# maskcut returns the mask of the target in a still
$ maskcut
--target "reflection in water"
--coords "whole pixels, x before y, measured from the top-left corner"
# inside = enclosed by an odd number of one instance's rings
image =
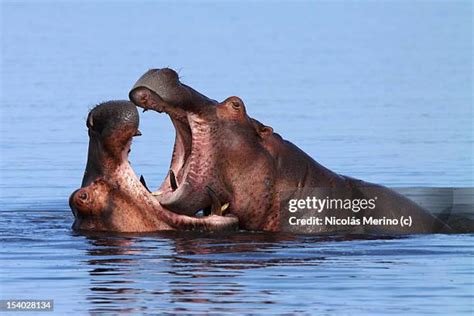
[[[118,236],[88,236],[87,239],[91,247],[87,249],[89,270],[91,278],[90,294],[87,298],[92,304],[91,312],[107,311],[122,312],[132,312],[143,311],[145,306],[130,307],[138,303],[137,298],[147,294],[171,304],[180,302],[204,304],[211,303],[216,299],[229,303],[238,299],[232,300],[231,297],[242,293],[242,285],[231,280],[238,274],[234,270],[262,267],[268,264],[276,264],[276,259],[260,260],[250,254],[267,249],[275,248],[276,243],[294,240],[291,236],[283,236],[264,234],[240,234],[233,236],[221,236],[217,239],[190,233],[183,234],[175,233],[163,233],[136,239]],[[198,256],[235,254],[245,254],[240,261],[230,257],[226,260],[206,259]],[[161,266],[159,264],[167,266],[153,276],[141,274],[142,269],[151,265]],[[148,277],[151,282],[157,275],[161,280],[154,283],[140,282],[141,288],[137,288],[137,284],[134,280]],[[172,255],[163,255],[163,246],[170,248]],[[166,246],[161,242],[154,243],[150,238],[164,239]],[[188,310],[179,307],[175,312]],[[145,242],[153,246],[142,246]]]
[[[1,257],[0,294],[21,298],[36,297],[55,300],[55,311],[62,314],[72,310],[80,314],[101,312],[143,314],[190,312],[201,313],[320,313],[324,314],[361,312],[379,314],[385,311],[418,313],[436,310],[447,312],[465,312],[472,299],[468,294],[472,288],[472,260],[474,256],[473,235],[441,235],[411,236],[392,238],[388,236],[301,236],[259,233],[241,233],[226,235],[173,232],[134,235],[80,234],[71,231],[72,215],[64,208],[48,211],[26,211],[4,212],[0,220]]]
[[[241,233],[229,235],[186,232],[164,232],[160,233],[135,236],[131,235],[119,235],[109,236],[98,233],[85,235],[90,246],[86,251],[88,260],[90,279],[90,292],[86,299],[91,302],[91,312],[143,312],[147,310],[148,299],[165,305],[179,303],[189,306],[172,307],[172,312],[194,311],[196,306],[217,306],[214,312],[220,312],[223,304],[235,304],[245,302],[251,304],[275,304],[279,301],[272,298],[280,290],[263,288],[252,294],[246,290],[246,281],[242,279],[244,270],[278,267],[293,269],[305,268],[317,270],[319,265],[327,259],[320,251],[314,251],[320,245],[330,242],[345,242],[353,240],[388,240],[394,238],[385,236],[297,236],[286,234],[254,233]],[[289,276],[282,272],[273,276],[284,281]]]
[[[134,304],[142,291],[133,288],[134,281],[125,277],[132,271],[136,264],[136,260],[132,256],[140,252],[130,248],[133,244],[133,240],[125,238],[101,237],[97,237],[89,236],[87,239],[93,247],[87,250],[87,254],[92,258],[86,262],[93,268],[89,272],[91,277],[90,282],[90,291],[92,294],[87,295],[86,299],[91,302],[92,306],[89,312],[102,312],[106,311],[125,312],[134,312],[135,310],[131,308],[115,308],[116,305]]]

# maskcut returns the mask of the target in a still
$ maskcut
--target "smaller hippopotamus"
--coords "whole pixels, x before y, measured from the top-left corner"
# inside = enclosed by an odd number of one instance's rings
[[[163,230],[233,231],[239,227],[237,217],[212,215],[201,218],[187,216],[174,213],[161,206],[144,184],[144,180],[140,181],[132,169],[128,160],[128,155],[131,149],[132,137],[142,135],[138,129],[139,119],[137,109],[130,101],[109,101],[95,107],[88,115],[87,124],[89,139],[88,159],[81,188],[73,192],[68,201],[75,218],[73,229],[84,230],[123,232],[149,232]]]

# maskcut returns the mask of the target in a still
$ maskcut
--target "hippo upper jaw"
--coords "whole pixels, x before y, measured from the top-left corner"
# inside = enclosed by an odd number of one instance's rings
[[[171,116],[173,116],[173,109],[182,113],[189,112],[200,112],[205,105],[214,105],[218,102],[207,97],[188,86],[180,82],[178,74],[174,70],[167,68],[160,69],[151,69],[141,76],[132,88],[129,94],[130,100],[137,105],[145,109],[152,109],[161,112],[165,111]],[[148,103],[152,101],[147,97],[147,94],[142,94],[143,87],[155,93],[154,99],[154,103]]]

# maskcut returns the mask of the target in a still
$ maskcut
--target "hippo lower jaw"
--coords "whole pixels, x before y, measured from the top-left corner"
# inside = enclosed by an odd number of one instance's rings
[[[176,129],[176,139],[171,161],[170,171],[165,179],[158,192],[153,194],[157,197],[161,205],[178,213],[189,215],[194,215],[201,212],[205,215],[209,214],[212,210],[222,213],[225,209],[219,211],[217,205],[226,205],[230,199],[226,193],[218,191],[219,185],[215,183],[214,176],[212,170],[206,169],[206,161],[213,158],[205,155],[211,152],[210,148],[212,145],[202,140],[207,138],[199,135],[187,124],[180,120],[174,118],[170,115],[172,122]]]
[[[225,211],[228,207],[231,196],[220,183],[217,183],[217,171],[211,167],[215,165],[213,154],[216,146],[214,132],[207,122],[202,122],[201,116],[206,109],[214,108],[217,102],[206,97],[187,86],[180,83],[175,72],[167,69],[151,70],[139,79],[130,93],[130,99],[138,106],[145,110],[153,110],[160,113],[164,112],[169,115],[176,131],[176,135],[170,168],[170,172],[157,192],[153,193],[158,197],[161,205],[181,214],[192,215],[202,211],[206,215],[213,209],[217,210],[216,203],[221,205],[221,212]]]
[[[164,230],[189,230],[212,231],[235,231],[238,227],[237,218],[219,216],[215,213],[203,218],[197,218],[175,213],[164,208],[148,190],[143,182],[139,180],[128,161],[124,161],[110,174],[98,176],[87,186],[75,191],[70,198],[70,205],[77,219],[73,225],[73,229],[78,230],[110,231],[123,232],[148,232]],[[88,214],[82,214],[78,210],[78,206],[91,195],[98,185],[112,187],[113,195],[107,199],[112,201],[119,195],[125,202],[120,201],[114,203],[112,212],[119,213],[109,220],[103,221],[104,211],[95,216],[91,210]],[[99,199],[104,197],[98,195]]]

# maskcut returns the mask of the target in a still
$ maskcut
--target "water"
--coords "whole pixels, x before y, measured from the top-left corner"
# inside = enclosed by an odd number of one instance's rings
[[[174,313],[181,311],[255,313],[292,313],[297,312],[338,314],[371,313],[423,313],[438,314],[472,312],[472,277],[473,237],[465,235],[445,236],[441,235],[419,236],[398,239],[376,238],[369,240],[347,240],[343,237],[301,237],[255,233],[245,233],[228,236],[214,236],[185,233],[142,236],[91,236],[75,235],[69,228],[72,217],[59,209],[55,212],[35,210],[20,217],[12,211],[4,215],[2,241],[2,284],[4,297],[30,297],[55,299],[55,311],[164,312]],[[16,232],[5,226],[13,224],[21,227]]]
[[[473,313],[473,235],[436,235],[399,238],[350,238],[342,236],[308,237],[244,233],[228,236],[199,235],[185,233],[138,236],[80,235],[70,230],[73,219],[67,205],[68,195],[80,185],[87,153],[86,114],[93,105],[109,99],[125,99],[132,84],[148,68],[169,66],[179,70],[183,82],[219,101],[233,94],[242,97],[251,115],[269,125],[334,171],[390,186],[473,187],[472,72],[472,9],[469,1],[325,2],[182,3],[158,2],[1,1],[1,100],[0,223],[1,241],[0,298],[34,298],[55,299],[55,312],[92,313],[96,311],[149,312],[175,313],[181,311],[259,313],[268,312],[346,314],[379,313]],[[144,174],[150,187],[157,187],[165,175],[170,157],[174,132],[167,116],[148,112],[140,117],[143,136],[135,140],[130,158],[138,174]]]

